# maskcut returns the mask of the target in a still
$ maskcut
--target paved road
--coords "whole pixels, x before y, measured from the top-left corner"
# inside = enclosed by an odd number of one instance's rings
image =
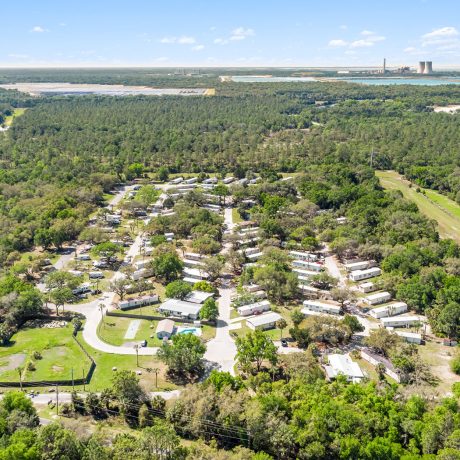
[[[345,281],[344,277],[340,271],[337,259],[335,255],[333,255],[325,257],[325,266],[330,275],[338,279],[338,283],[340,287],[345,287]]]
[[[49,401],[56,402],[56,392],[50,392],[46,393],[42,393],[33,397],[29,397],[35,405],[39,405],[48,404]],[[159,396],[167,400],[178,397],[182,391],[178,390],[158,392],[150,392],[150,397]],[[59,404],[71,402],[71,392],[59,392]],[[79,395],[85,397],[86,393],[82,392],[78,392]]]
[[[219,309],[219,317],[217,322],[216,337],[207,343],[207,350],[204,358],[213,363],[222,371],[226,371],[234,375],[234,371],[236,348],[234,341],[230,335],[230,330],[231,298],[235,291],[235,288],[224,285],[219,291],[220,297],[218,301]],[[224,208],[224,222],[229,230],[233,230],[234,226],[231,208]],[[230,245],[224,245],[221,253],[227,252]]]
[[[236,351],[236,347],[229,330],[231,306],[231,296],[234,291],[234,288],[227,288],[218,289],[220,297],[218,301],[219,307],[219,318],[217,322],[216,337],[207,343],[207,350],[205,355],[205,359],[216,364],[219,370],[229,372],[234,376],[234,368]]]

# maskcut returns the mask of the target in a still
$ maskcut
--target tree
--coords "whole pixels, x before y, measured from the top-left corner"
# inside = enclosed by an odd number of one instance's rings
[[[45,284],[48,290],[60,288],[65,288],[74,289],[80,285],[82,278],[65,271],[54,271],[47,275],[45,279]]]
[[[400,342],[399,337],[394,333],[384,328],[378,328],[370,331],[370,335],[365,338],[365,344],[384,356],[388,356],[389,352]]]
[[[148,406],[145,403],[141,405],[139,412],[139,426],[140,428],[144,428],[152,425],[153,421],[152,413],[151,412]]]
[[[66,287],[58,288],[53,289],[50,293],[50,297],[51,301],[55,304],[56,311],[56,315],[59,315],[59,307],[63,308],[66,303],[72,302],[75,298],[75,296],[70,288]]]
[[[98,256],[106,257],[109,262],[113,262],[116,254],[122,253],[122,247],[118,244],[109,241],[107,242],[103,242],[98,244],[91,249],[92,253]]]
[[[136,196],[136,200],[140,201],[145,207],[149,206],[155,202],[158,198],[161,192],[151,185],[145,185],[137,192]]]
[[[202,268],[204,272],[208,273],[211,281],[215,281],[221,274],[225,264],[225,262],[218,256],[214,257],[208,257],[202,261]]]
[[[166,286],[165,295],[169,298],[174,298],[183,300],[192,292],[192,288],[190,284],[182,280],[175,280],[170,283]]]
[[[245,337],[237,337],[236,341],[237,353],[236,357],[240,367],[247,371],[251,370],[253,364],[255,364],[257,372],[260,372],[263,362],[268,361],[273,365],[275,365],[277,361],[277,349],[270,338],[265,335],[262,331],[256,330],[255,332],[249,332]]]
[[[219,202],[220,206],[225,205],[225,198],[230,195],[230,191],[228,187],[224,184],[217,184],[212,191],[213,194],[219,197]]]
[[[322,272],[318,274],[313,276],[312,275],[311,282],[312,286],[324,290],[328,290],[336,286],[338,282],[338,280],[334,277],[330,275],[326,272]]]
[[[203,369],[203,364],[202,360],[206,350],[206,348],[201,339],[193,334],[177,334],[172,337],[172,345],[168,342],[163,343],[157,354],[158,358],[168,366],[168,372],[173,375],[189,378],[200,374]]]
[[[166,166],[162,166],[158,169],[157,174],[157,176],[158,180],[164,182],[168,181],[169,177],[169,170]]]
[[[139,383],[139,379],[134,372],[126,370],[122,370],[115,373],[112,378],[112,390],[115,397],[120,403],[123,411],[127,414],[133,407],[133,406],[138,408],[142,403],[142,402],[147,400],[147,396]],[[136,416],[138,411],[136,410]]]
[[[305,319],[305,315],[303,314],[299,308],[295,308],[291,313],[291,319],[295,327],[298,327],[303,320]]]
[[[42,453],[42,457],[51,460],[60,460],[64,459],[69,460],[80,460],[82,450],[82,446],[73,432],[64,428],[59,423],[54,423],[43,426],[40,431],[37,442],[39,448]]]
[[[244,262],[245,262],[245,258],[243,254],[232,248],[230,248],[226,255],[227,260],[230,265],[231,269],[233,273],[237,274],[241,273],[241,269]]]
[[[118,278],[116,279],[110,283],[110,290],[116,293],[119,297],[122,302],[131,284],[131,281],[127,278]]]
[[[207,319],[210,321],[216,321],[219,315],[219,309],[217,303],[214,298],[210,297],[210,298],[206,299],[200,311],[200,319]]]
[[[330,292],[333,299],[334,300],[340,303],[342,308],[344,307],[345,302],[354,300],[355,296],[354,292],[347,288],[336,287],[330,290]]]
[[[280,328],[280,339],[284,338],[283,337],[283,330],[287,327],[287,323],[285,319],[283,317],[276,322],[276,326],[279,330]]]
[[[183,263],[180,259],[178,255],[173,251],[169,251],[154,258],[152,262],[152,269],[156,277],[163,279],[168,282],[173,281],[179,277],[183,269]]]
[[[79,236],[79,240],[88,242],[92,244],[99,244],[108,241],[108,234],[99,228],[95,227],[87,227],[81,231]]]
[[[267,293],[267,296],[275,301],[280,302],[293,298],[296,296],[298,289],[298,280],[295,274],[290,272],[280,270],[276,266],[270,265],[259,267],[255,269],[254,278],[255,283],[260,285]]]
[[[217,289],[210,283],[206,281],[202,280],[201,281],[197,281],[193,286],[193,290],[217,294]]]
[[[363,325],[361,324],[356,316],[346,314],[343,320],[343,323],[347,325],[350,329],[353,334],[357,332],[363,332],[365,329]]]

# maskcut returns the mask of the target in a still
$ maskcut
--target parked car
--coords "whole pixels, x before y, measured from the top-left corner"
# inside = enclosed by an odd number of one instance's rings
[[[281,339],[281,343],[282,347],[288,347],[288,341],[285,339]]]

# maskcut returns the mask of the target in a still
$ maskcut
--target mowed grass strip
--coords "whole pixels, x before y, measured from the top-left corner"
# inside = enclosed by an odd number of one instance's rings
[[[416,193],[417,185],[410,186],[410,182],[406,180],[395,171],[376,171],[376,174],[384,188],[391,190],[400,190],[405,198],[409,199],[415,202],[423,214],[437,222],[440,236],[444,238],[450,238],[460,243],[460,206],[453,201],[435,191],[419,188],[426,192],[427,197],[422,193]]]

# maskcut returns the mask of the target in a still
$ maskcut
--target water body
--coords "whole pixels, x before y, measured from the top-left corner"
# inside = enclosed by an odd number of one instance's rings
[[[354,83],[366,85],[407,85],[430,86],[434,86],[450,84],[460,84],[460,79],[440,78],[370,78],[364,78],[342,77],[338,77],[330,80],[340,81],[344,81],[350,83]]]
[[[319,81],[315,78],[311,77],[278,77],[268,76],[246,75],[244,76],[232,76],[231,79],[233,82],[254,83],[265,83],[270,82],[268,83],[281,82],[308,82]]]
[[[361,84],[366,85],[408,85],[431,86],[435,86],[449,84],[460,84],[460,79],[456,78],[411,78],[399,77],[377,78],[341,77],[333,77],[325,79],[310,77],[278,77],[258,75],[241,75],[239,76],[232,76],[231,80],[235,82],[250,83],[303,82],[344,82]]]

